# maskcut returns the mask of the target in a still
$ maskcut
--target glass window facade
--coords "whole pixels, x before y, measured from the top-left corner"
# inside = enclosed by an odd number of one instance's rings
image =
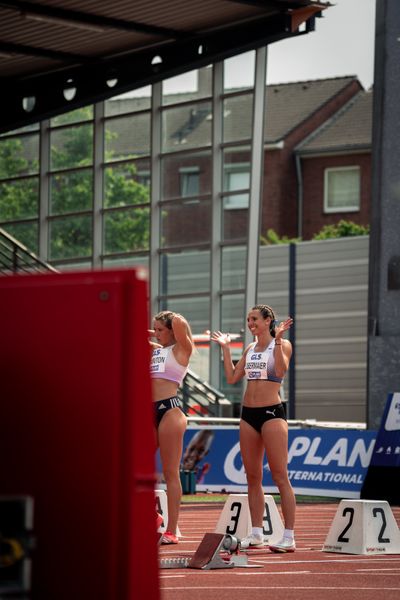
[[[105,131],[105,157],[106,161],[134,158],[143,155],[150,155],[150,112],[137,114],[131,114],[121,117],[117,117],[107,120]],[[126,104],[130,104],[129,100],[126,100]]]
[[[91,257],[92,251],[92,217],[90,213],[86,215],[77,215],[53,219],[49,223],[50,237],[49,256],[50,260],[85,258]]]
[[[230,59],[223,64],[211,65],[184,75],[43,121],[39,124],[0,136],[0,226],[59,270],[143,266],[158,273],[151,292],[152,307],[180,311],[190,321],[194,335],[209,330],[218,309],[219,328],[239,333],[243,326],[246,277],[246,247],[248,233],[255,52],[241,56],[243,82],[238,81],[238,58]],[[221,298],[217,309],[213,299],[216,294]],[[222,383],[222,370],[219,380],[211,382],[217,386]],[[157,92],[158,104],[154,100]]]
[[[162,115],[162,152],[172,152],[176,150],[183,150],[195,148],[201,146],[211,146],[211,138],[212,111],[210,102],[197,102],[164,109]]]

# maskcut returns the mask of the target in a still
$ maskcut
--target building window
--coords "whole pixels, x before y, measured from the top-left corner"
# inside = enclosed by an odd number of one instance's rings
[[[342,167],[336,168],[325,169],[324,176],[324,212],[328,213],[360,211],[360,167]]]
[[[229,195],[225,198],[224,209],[241,209],[248,208],[249,197],[248,190],[250,186],[250,173],[249,166],[225,165],[224,172],[224,192],[235,192],[239,190],[246,190],[246,193]]]
[[[180,193],[181,197],[185,197],[196,196],[199,194],[199,171],[198,167],[183,167],[179,169],[180,177]]]

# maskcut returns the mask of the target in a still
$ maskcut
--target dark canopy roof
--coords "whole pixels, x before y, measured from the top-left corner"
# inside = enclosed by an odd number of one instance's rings
[[[176,75],[278,40],[313,30],[315,18],[330,4],[313,0],[42,0],[0,0],[0,131],[6,131]]]

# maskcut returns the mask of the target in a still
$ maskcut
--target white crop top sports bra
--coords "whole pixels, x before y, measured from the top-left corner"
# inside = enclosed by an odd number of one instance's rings
[[[166,347],[153,349],[150,365],[150,374],[152,378],[157,378],[169,380],[181,384],[188,370],[188,366],[184,366],[178,363],[172,350],[173,346]]]
[[[275,339],[273,339],[266,349],[261,352],[255,352],[256,343],[254,343],[250,346],[246,356],[245,371],[247,380],[267,380],[278,383],[281,383],[283,379],[277,376],[275,370],[275,362],[274,355]]]

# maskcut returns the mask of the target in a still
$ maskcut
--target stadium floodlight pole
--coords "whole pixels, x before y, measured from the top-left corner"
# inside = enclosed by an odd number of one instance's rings
[[[244,314],[246,320],[247,310],[257,302],[258,262],[259,256],[262,196],[262,191],[264,164],[264,122],[267,55],[267,48],[263,47],[256,50],[255,78],[253,109],[251,163],[250,191],[248,225],[247,260]],[[245,321],[245,333],[244,342],[245,346],[253,341],[251,334],[246,325]]]

